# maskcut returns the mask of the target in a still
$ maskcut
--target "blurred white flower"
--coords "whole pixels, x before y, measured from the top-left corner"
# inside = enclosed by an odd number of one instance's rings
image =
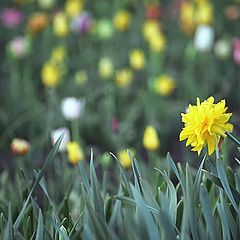
[[[46,9],[50,9],[54,6],[55,2],[55,0],[38,0],[38,3],[41,8]]]
[[[228,41],[224,39],[221,39],[216,42],[214,47],[214,51],[217,57],[219,57],[221,59],[226,59],[230,54],[231,50],[231,46],[229,42],[230,41]]]
[[[52,131],[51,134],[51,141],[53,145],[54,145],[60,136],[64,133],[64,135],[62,141],[58,150],[60,152],[64,152],[66,149],[67,144],[70,142],[70,132],[68,128],[63,127]]]
[[[29,53],[30,49],[30,40],[26,37],[22,36],[18,36],[16,37],[10,41],[8,46],[9,52],[14,58],[21,58],[25,56]]]
[[[213,45],[214,37],[214,30],[211,26],[205,25],[199,25],[195,33],[194,40],[194,45],[196,49],[197,50],[202,52],[206,52],[210,51]]]
[[[64,98],[61,103],[61,110],[63,115],[65,119],[71,121],[71,120],[75,120],[79,119],[81,115],[84,110],[85,104],[85,100],[78,99],[74,97],[66,97],[68,98]]]

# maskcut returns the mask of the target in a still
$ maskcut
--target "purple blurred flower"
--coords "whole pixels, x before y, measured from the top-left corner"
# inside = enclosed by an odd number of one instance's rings
[[[235,63],[235,64],[240,65],[240,38],[234,38],[233,41],[233,59]]]
[[[18,26],[23,22],[24,16],[23,12],[18,9],[14,8],[7,8],[6,10],[5,8],[1,14],[1,20],[3,25],[7,28],[14,28]]]
[[[85,12],[84,12],[79,15],[73,18],[73,19],[70,26],[72,31],[76,33],[82,33],[89,32],[92,26],[92,19],[89,13]]]

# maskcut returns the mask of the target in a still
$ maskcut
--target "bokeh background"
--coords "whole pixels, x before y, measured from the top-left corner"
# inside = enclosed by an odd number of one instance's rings
[[[176,161],[189,161],[190,149],[185,149],[185,143],[180,143],[178,137],[182,126],[180,113],[187,111],[188,103],[195,104],[197,96],[203,100],[210,96],[214,96],[216,100],[226,99],[229,111],[235,113],[230,122],[235,124],[234,134],[238,137],[239,129],[240,83],[239,79],[240,51],[239,25],[240,15],[240,1],[211,0],[163,0],[159,1],[135,0],[65,0],[1,0],[0,5],[0,148],[1,166],[13,165],[15,157],[20,155],[30,159],[31,165],[39,164],[45,157],[59,133],[64,131],[73,145],[63,146],[60,157],[74,165],[77,159],[71,156],[71,149],[77,149],[79,159],[87,159],[92,147],[99,162],[105,166],[111,165],[108,152],[114,152],[127,167],[125,150],[130,148],[140,161],[159,161],[169,150]],[[223,151],[231,156],[232,149],[225,143]],[[14,145],[16,138],[23,140]]]

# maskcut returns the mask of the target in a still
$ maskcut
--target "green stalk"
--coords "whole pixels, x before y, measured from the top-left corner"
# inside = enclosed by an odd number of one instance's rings
[[[237,144],[238,147],[240,147],[240,141],[233,136],[232,134],[227,132],[226,134],[229,138],[231,140],[236,144]]]
[[[31,69],[31,65],[29,59],[26,59],[26,63],[24,65],[23,72],[24,88],[23,87],[24,91],[25,89],[24,96],[26,100],[27,104],[32,104],[34,100],[33,86],[31,76],[32,74]]]
[[[73,141],[75,141],[79,142],[80,140],[79,131],[79,127],[78,122],[77,120],[73,120],[72,122],[71,120],[71,129]]]

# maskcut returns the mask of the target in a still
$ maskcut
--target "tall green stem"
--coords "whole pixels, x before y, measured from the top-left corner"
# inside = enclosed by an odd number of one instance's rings
[[[240,141],[234,137],[231,133],[226,133],[226,134],[229,138],[230,139],[236,144],[237,144],[239,148],[240,146]]]

